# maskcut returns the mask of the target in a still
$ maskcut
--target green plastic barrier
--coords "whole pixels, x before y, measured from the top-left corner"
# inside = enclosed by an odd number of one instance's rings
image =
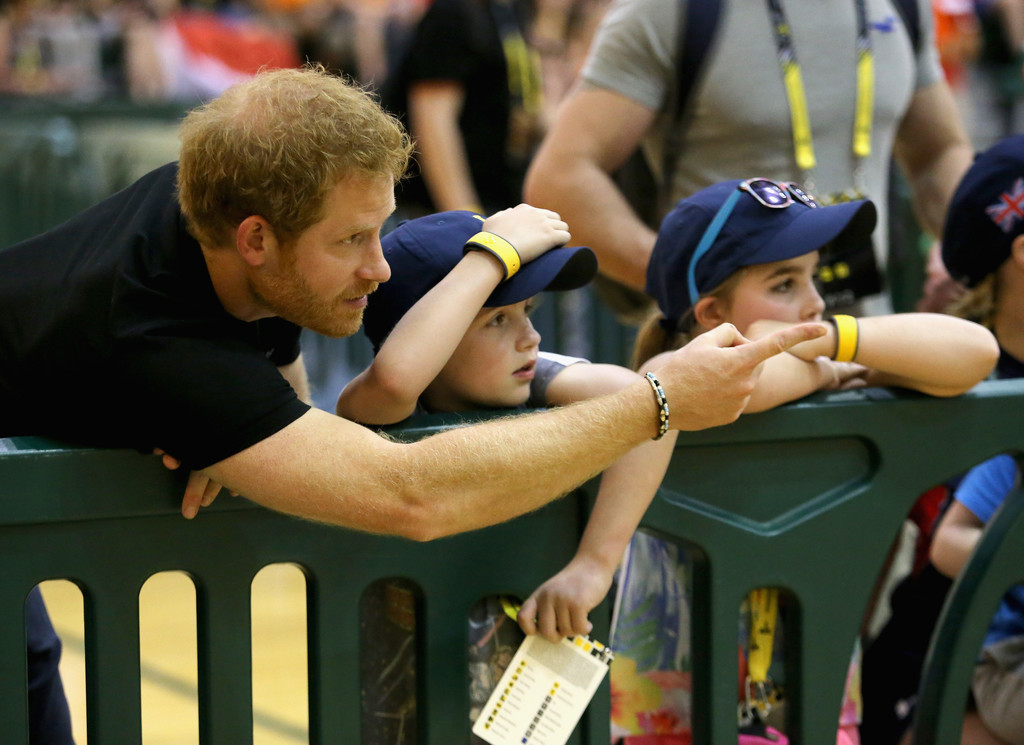
[[[998,452],[1024,450],[1024,434],[1016,424],[1024,411],[1024,381],[985,382],[963,397],[945,400],[879,390],[823,396],[744,419],[730,426],[683,438],[659,497],[645,516],[644,525],[693,547],[697,555],[694,577],[693,651],[694,741],[721,745],[735,741],[736,701],[736,621],[741,601],[751,588],[766,586],[782,587],[797,602],[797,620],[786,628],[788,650],[796,649],[795,662],[787,672],[788,732],[794,743],[833,743],[847,666],[865,607],[890,545],[915,498],[923,491]],[[947,692],[935,705],[963,708],[963,693]]]
[[[312,743],[359,742],[358,600],[364,588],[379,578],[407,577],[421,587],[424,637],[418,664],[420,742],[430,745],[467,741],[467,612],[473,600],[496,591],[525,595],[570,557],[580,533],[585,502],[593,498],[594,482],[543,510],[497,527],[424,545],[301,522],[237,500],[222,499],[191,523],[178,516],[181,479],[164,471],[155,458],[124,451],[71,450],[31,439],[17,439],[11,452],[0,453],[0,660],[0,718],[9,734],[25,727],[23,600],[32,586],[49,578],[70,578],[82,588],[85,601],[89,738],[96,743],[139,741],[138,591],[147,578],[159,570],[184,570],[197,581],[200,721],[202,743],[248,743],[251,732],[249,585],[257,570],[270,563],[293,562],[304,568],[309,584],[310,734]],[[694,551],[693,661],[694,741],[711,745],[736,745],[736,620],[743,596],[754,586],[779,586],[796,601],[795,622],[787,624],[789,734],[794,745],[834,742],[839,705],[851,650],[866,603],[890,544],[911,504],[923,490],[998,452],[1024,452],[1024,381],[985,382],[963,397],[945,400],[879,390],[824,394],[714,430],[683,434],[662,490],[643,520],[646,527]],[[607,744],[609,703],[605,683],[576,735],[579,743]],[[963,709],[963,680],[926,701],[921,720],[947,709]],[[985,619],[976,614],[964,631],[969,643],[956,647],[957,665],[967,665],[977,651],[969,644]],[[450,421],[430,418],[401,432],[410,438],[431,434]],[[1020,559],[1017,553],[996,555],[980,572],[983,578]],[[597,612],[597,638],[608,638],[604,612]]]
[[[268,564],[293,561],[307,576],[310,743],[360,743],[360,596],[375,580],[402,577],[413,581],[423,594],[417,622],[426,634],[417,654],[418,720],[419,743],[438,745],[469,741],[467,664],[469,608],[481,597],[498,592],[524,596],[570,559],[581,531],[581,493],[514,522],[428,544],[371,535],[301,521],[260,508],[242,499],[221,498],[192,522],[179,517],[182,480],[163,470],[157,458],[128,451],[69,449],[38,439],[14,438],[0,454],[0,668],[0,715],[5,743],[27,743],[23,602],[29,590],[44,579],[67,578],[79,585],[84,599],[88,737],[92,743],[141,743],[140,667],[138,594],[148,577],[163,570],[183,570],[196,582],[200,735],[203,745],[238,745],[252,741],[250,586],[255,573]],[[608,710],[597,707],[589,714],[572,742],[608,742]]]

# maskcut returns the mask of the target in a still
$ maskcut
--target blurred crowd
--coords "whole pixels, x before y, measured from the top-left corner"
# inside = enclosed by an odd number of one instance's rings
[[[977,146],[982,147],[1004,136],[1021,131],[1021,123],[1018,103],[1024,95],[1024,0],[932,0],[935,19],[936,41],[945,74],[958,99],[961,110],[970,126],[972,138]]]
[[[118,98],[143,102],[164,101],[192,102],[216,96],[226,87],[264,67],[290,67],[312,60],[369,85],[380,86],[404,47],[430,0],[1,0],[0,5],[0,97],[46,96],[84,101]],[[581,3],[561,3],[548,1],[536,16],[539,35],[549,38],[552,27],[560,34],[565,26],[557,19],[578,12]],[[578,61],[585,52],[585,45],[573,45],[560,38],[559,47]]]
[[[190,0],[8,0],[0,5],[0,93],[9,96],[51,96],[77,99],[126,98],[141,101],[168,100],[190,101],[214,96],[229,85],[264,67],[290,67],[311,59],[366,83],[382,80],[395,49],[423,11],[424,0],[212,0],[203,3]]]
[[[128,99],[140,102],[177,101],[192,103],[218,95],[224,88],[264,67],[287,67],[313,60],[371,86],[380,86],[397,64],[430,0],[0,0],[0,97],[46,96],[73,100]],[[1024,98],[1024,0],[933,0],[937,39],[944,69],[979,146],[1021,129],[1018,101]],[[561,99],[585,55],[590,36],[609,0],[540,0],[535,18],[538,46],[557,48],[558,70],[545,70],[544,84],[552,104]],[[569,17],[575,17],[574,28],[567,29]]]

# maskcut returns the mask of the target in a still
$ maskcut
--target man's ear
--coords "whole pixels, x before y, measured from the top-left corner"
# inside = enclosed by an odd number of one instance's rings
[[[236,247],[239,254],[247,264],[254,267],[261,266],[267,261],[268,255],[277,251],[278,242],[274,233],[268,222],[260,216],[253,215],[246,218],[240,223],[236,232]]]
[[[709,330],[714,328],[720,325],[726,321],[724,303],[720,298],[712,296],[706,296],[699,299],[697,303],[694,307],[694,320],[703,328]]]

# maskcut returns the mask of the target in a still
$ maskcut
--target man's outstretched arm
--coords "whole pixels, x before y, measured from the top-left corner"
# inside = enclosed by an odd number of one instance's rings
[[[215,481],[267,507],[309,519],[376,533],[396,534],[422,541],[496,524],[538,508],[579,485],[657,433],[658,407],[647,381],[640,381],[618,393],[537,414],[496,420],[449,430],[414,443],[396,443],[354,423],[314,409],[271,437],[204,470]],[[701,336],[669,357],[656,371],[669,400],[673,429],[696,430],[731,422],[739,416],[756,383],[762,361],[796,344],[826,333],[821,323],[789,327],[755,342],[748,342],[728,323]],[[199,505],[184,504],[186,516]]]

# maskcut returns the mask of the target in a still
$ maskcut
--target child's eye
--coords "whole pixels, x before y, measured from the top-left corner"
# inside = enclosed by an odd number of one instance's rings
[[[506,321],[506,316],[503,312],[499,312],[488,321],[487,326],[491,326],[496,327],[504,325]]]
[[[539,301],[528,301],[525,306],[524,311],[527,317],[531,316],[537,309],[540,305]]]
[[[794,281],[791,279],[786,279],[772,287],[773,292],[783,293],[792,291],[794,287]]]

